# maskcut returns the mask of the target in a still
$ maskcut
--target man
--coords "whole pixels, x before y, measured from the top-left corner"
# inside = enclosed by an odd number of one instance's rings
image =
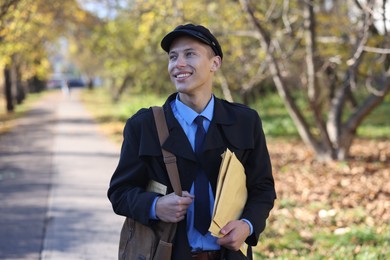
[[[124,130],[124,138],[119,163],[113,175],[108,192],[108,196],[116,213],[124,216],[128,216],[146,225],[159,221],[179,223],[173,244],[173,259],[248,259],[238,250],[245,241],[249,246],[248,258],[252,259],[251,246],[256,245],[276,198],[270,160],[259,116],[255,111],[243,105],[228,102],[215,97],[212,92],[213,76],[221,66],[223,55],[220,45],[217,40],[207,28],[199,25],[180,25],[162,39],[161,46],[169,55],[168,72],[177,92],[171,95],[163,106],[170,135],[162,147],[176,156],[183,193],[182,198],[174,194],[164,164],[151,109],[142,109],[129,119]],[[248,197],[241,218],[230,222],[221,229],[222,238],[215,238],[207,231],[213,206],[219,169],[221,162],[221,155],[227,148],[234,152],[245,168]],[[145,190],[151,180],[166,188],[166,193],[149,192]]]

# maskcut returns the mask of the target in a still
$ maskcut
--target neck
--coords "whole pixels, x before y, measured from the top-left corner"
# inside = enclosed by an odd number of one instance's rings
[[[179,97],[180,101],[195,111],[200,114],[206,107],[207,105],[211,99],[212,95],[212,93],[207,93],[200,95],[195,95],[193,96],[182,93],[179,93]]]

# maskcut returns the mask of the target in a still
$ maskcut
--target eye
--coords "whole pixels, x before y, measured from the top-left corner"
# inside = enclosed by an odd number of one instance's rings
[[[169,56],[169,60],[173,60],[177,59],[177,55],[175,54],[170,54]]]
[[[195,52],[187,52],[186,55],[188,57],[194,56],[195,54]]]

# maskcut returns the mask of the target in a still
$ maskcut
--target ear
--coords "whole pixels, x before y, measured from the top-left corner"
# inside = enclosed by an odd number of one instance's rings
[[[210,69],[211,72],[216,72],[221,66],[222,61],[220,56],[215,56],[211,59],[213,59],[212,61],[212,65]]]

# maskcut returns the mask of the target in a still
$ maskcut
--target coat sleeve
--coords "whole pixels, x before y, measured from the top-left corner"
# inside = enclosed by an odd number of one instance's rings
[[[260,234],[265,228],[267,219],[276,199],[276,194],[274,186],[274,180],[272,174],[272,168],[264,134],[263,131],[260,118],[256,112],[255,115],[256,121],[253,125],[253,132],[254,144],[253,148],[248,151],[244,165],[247,177],[246,182],[248,193],[248,198],[243,212],[242,217],[250,221],[253,226],[253,234],[247,238],[246,243],[253,246],[257,244]]]
[[[119,161],[111,179],[107,195],[112,205],[113,209],[116,214],[132,218],[146,225],[150,224],[149,217],[151,206],[154,199],[159,194],[152,192],[146,192],[145,189],[150,179],[147,166],[144,160],[139,156],[141,133],[139,125],[135,116],[134,116],[126,122],[123,134],[123,141]]]

